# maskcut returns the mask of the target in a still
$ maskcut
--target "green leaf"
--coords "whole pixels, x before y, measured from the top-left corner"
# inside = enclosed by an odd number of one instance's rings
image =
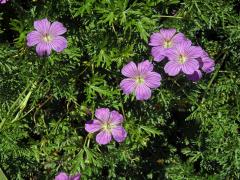
[[[8,180],[4,173],[3,172],[1,168],[0,169],[0,179],[3,180]]]
[[[140,129],[144,130],[146,133],[156,136],[154,135],[159,135],[162,133],[160,131],[155,128],[146,126],[140,126]]]

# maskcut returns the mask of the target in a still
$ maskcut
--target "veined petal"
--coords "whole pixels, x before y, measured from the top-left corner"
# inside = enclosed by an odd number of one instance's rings
[[[37,44],[36,49],[37,54],[41,56],[48,55],[50,55],[51,51],[51,46],[49,44],[42,42],[41,42]]]
[[[192,42],[189,40],[185,40],[187,41],[182,41],[182,42],[177,44],[175,47],[179,55],[181,54],[181,55],[185,54],[184,55],[190,51],[188,50],[191,46]]]
[[[137,86],[135,92],[137,101],[138,100],[146,100],[150,98],[151,96],[151,91],[149,87],[148,88],[145,84],[141,84]]]
[[[127,136],[127,133],[123,127],[119,126],[116,127],[111,130],[111,131],[113,138],[118,142],[123,142]]]
[[[157,46],[159,47],[153,47],[151,50],[151,54],[154,58],[154,61],[159,62],[163,60],[165,56],[165,49],[163,47]]]
[[[144,80],[145,80],[145,84],[150,88],[155,88],[159,87],[161,83],[160,84],[161,79],[161,75],[159,73],[153,72],[148,72],[145,77]]]
[[[179,73],[181,69],[181,65],[176,61],[170,61],[164,66],[164,70],[168,75],[172,76],[176,76],[178,73],[179,75]]]
[[[181,68],[184,73],[190,75],[192,74],[199,69],[199,64],[197,60],[193,59],[191,60],[189,60],[184,63],[186,64],[182,64]]]
[[[127,79],[123,79],[120,84],[120,88],[122,89],[124,94],[129,94],[133,92],[136,86],[136,80],[135,80],[131,78],[125,78]]]
[[[122,114],[118,113],[120,112],[115,111],[111,111],[110,116],[110,120],[111,120],[110,124],[115,125],[121,124],[123,122],[123,118]]]
[[[179,55],[180,55],[177,48],[175,47],[171,48],[170,48],[166,50],[165,49],[165,54],[167,58],[171,61],[178,61]]]
[[[34,28],[38,31],[44,35],[48,33],[49,31],[49,29],[51,24],[48,20],[47,18],[44,19],[35,21],[34,24]]]
[[[140,63],[138,63],[138,71],[140,74],[144,74],[148,72],[153,70],[153,65],[150,61],[146,60]]]
[[[169,40],[172,39],[172,38],[175,34],[176,33],[176,29],[161,29],[160,32],[164,38],[165,40]]]
[[[154,33],[150,36],[150,40],[149,45],[152,46],[163,46],[164,44],[164,39],[161,33],[157,32],[159,33]]]
[[[98,119],[104,122],[109,120],[110,114],[110,110],[107,108],[99,108],[95,111],[95,115],[97,118]]]
[[[178,33],[174,35],[171,41],[172,41],[173,45],[173,46],[177,44],[177,43],[181,43],[182,41],[186,41],[186,38],[184,34],[182,33]]]
[[[85,129],[87,132],[92,133],[99,131],[102,127],[102,122],[98,120],[94,119],[95,120],[87,121],[85,125]]]
[[[42,42],[42,37],[41,33],[40,33],[37,31],[34,31],[30,32],[27,36],[27,45],[29,46],[33,46],[41,42]]]
[[[67,30],[63,25],[63,24],[57,21],[56,21],[52,23],[49,30],[49,34],[53,35],[54,36],[58,36],[64,34]]]
[[[51,43],[52,48],[57,52],[60,52],[64,50],[67,46],[67,41],[64,37],[60,36],[56,36],[56,38],[55,36]]]
[[[107,144],[111,141],[112,137],[110,132],[105,131],[101,131],[101,132],[97,134],[96,139],[97,143],[103,145]]]
[[[193,46],[192,46],[188,48],[187,51],[187,57],[192,59],[195,58],[193,59],[201,57],[203,55],[203,51],[201,47]]]
[[[138,75],[138,71],[137,67],[135,63],[131,61],[132,62],[130,62],[122,68],[121,72],[124,76],[132,78],[137,76]]]

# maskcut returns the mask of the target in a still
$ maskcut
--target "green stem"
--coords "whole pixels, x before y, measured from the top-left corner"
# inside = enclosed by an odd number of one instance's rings
[[[123,104],[123,101],[121,95],[120,96],[120,100],[121,106],[121,110],[123,114],[125,120],[126,120],[126,116]],[[119,93],[120,95],[120,90]]]
[[[160,94],[162,99],[164,103],[165,109],[167,106],[167,104],[165,99],[161,91],[160,90]]]
[[[182,19],[184,17],[172,16],[164,15],[160,15],[160,18],[169,18]]]

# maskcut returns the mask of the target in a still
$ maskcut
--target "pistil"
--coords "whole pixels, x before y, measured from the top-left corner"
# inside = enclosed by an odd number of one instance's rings
[[[48,43],[50,43],[52,41],[52,37],[50,35],[46,34],[43,38],[44,41]]]
[[[169,48],[172,47],[172,43],[171,40],[168,40],[164,41],[164,46],[165,48]]]
[[[181,55],[179,57],[179,62],[180,64],[184,64],[185,63],[187,59],[186,57],[187,56]]]
[[[144,82],[144,78],[140,76],[137,76],[136,79],[136,83],[139,84],[143,84]]]

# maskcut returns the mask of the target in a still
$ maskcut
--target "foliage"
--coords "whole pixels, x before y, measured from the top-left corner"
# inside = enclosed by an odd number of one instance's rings
[[[239,135],[240,113],[240,71],[239,0],[205,0],[120,0],[116,1],[102,0],[85,0],[81,1],[73,0],[36,0],[32,1],[11,0],[0,7],[0,160],[0,167],[8,179],[52,179],[60,170],[73,174],[80,171],[83,179],[230,179],[240,179],[240,139]],[[162,28],[175,28],[188,36],[194,43],[202,46],[216,62],[216,69],[211,75],[207,75],[197,83],[193,83],[182,77],[175,78],[169,77],[163,72],[163,66],[160,62],[155,64],[156,71],[160,72],[163,78],[161,87],[153,92],[152,98],[145,102],[137,101],[131,96],[124,96],[119,88],[119,84],[123,77],[120,72],[122,66],[131,60],[139,62],[145,59],[152,60],[148,43],[150,34]],[[37,56],[34,49],[26,46],[26,36],[33,28],[34,20],[47,17],[51,21],[61,21],[67,28],[68,48],[61,53],[54,53],[48,57],[42,58]],[[113,142],[106,146],[99,146],[95,141],[94,134],[88,134],[84,129],[85,122],[93,118],[95,109],[99,107],[107,107],[117,110],[125,116],[124,126],[128,133],[127,140],[120,144]]]

